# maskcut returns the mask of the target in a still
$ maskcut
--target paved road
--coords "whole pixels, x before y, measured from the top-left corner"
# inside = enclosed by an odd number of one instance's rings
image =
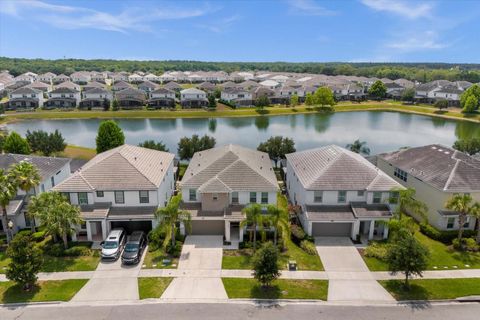
[[[333,237],[317,237],[315,241],[317,251],[321,259],[329,279],[328,301],[389,301],[393,303],[394,299],[374,278],[355,247],[349,238]]]
[[[139,319],[143,320],[156,319],[173,319],[177,320],[190,319],[215,319],[222,320],[226,319],[233,320],[256,319],[260,320],[299,319],[346,320],[350,319],[363,320],[387,319],[392,320],[435,320],[444,319],[467,320],[477,319],[480,312],[480,304],[428,305],[419,305],[414,308],[410,306],[369,306],[365,307],[300,304],[291,304],[284,306],[256,306],[249,304],[138,304],[115,306],[36,306],[13,308],[0,308],[0,320],[54,320],[58,319],[81,320],[89,319],[121,320]]]

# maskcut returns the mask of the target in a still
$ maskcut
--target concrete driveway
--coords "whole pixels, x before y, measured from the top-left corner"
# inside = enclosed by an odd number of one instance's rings
[[[315,239],[316,248],[326,271],[329,279],[328,301],[381,301],[383,302],[388,301],[392,302],[396,300],[376,281],[353,244],[349,238],[335,237],[319,237]]]
[[[195,272],[188,272],[193,276],[188,276],[175,278],[163,294],[161,298],[170,299],[227,299],[227,295],[220,277],[221,273],[223,236],[187,236],[183,246],[178,268],[179,270],[194,270]],[[196,277],[195,274],[201,274],[203,271],[211,275],[211,277]]]
[[[147,249],[145,249],[141,262],[139,264],[132,266],[123,266],[120,259],[114,261],[101,261],[97,267],[92,278],[87,283],[72,299],[73,302],[86,301],[111,301],[134,300],[138,300],[139,299],[137,278],[140,271],[144,256]]]

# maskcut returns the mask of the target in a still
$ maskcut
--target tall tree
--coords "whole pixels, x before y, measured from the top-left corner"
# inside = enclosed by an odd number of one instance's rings
[[[266,141],[259,144],[256,150],[268,153],[270,158],[275,161],[275,165],[277,168],[278,161],[284,158],[286,154],[296,152],[295,146],[295,142],[291,139],[287,137],[277,136],[272,136]]]
[[[470,113],[471,113],[475,112],[478,108],[478,100],[474,95],[470,95],[466,100],[463,108],[463,112]]]
[[[71,205],[61,193],[54,191],[44,192],[37,196],[32,197],[28,206],[28,211],[34,218],[38,218],[48,234],[55,236],[60,236],[63,242],[65,248],[68,248],[68,236],[73,234],[75,230],[74,226],[81,224],[83,221],[80,215],[80,210],[78,206]]]
[[[285,211],[276,206],[272,205],[268,205],[267,210],[269,217],[270,221],[274,228],[274,244],[277,245],[278,232],[279,228],[282,232],[282,239],[289,239],[289,221],[288,212]]]
[[[378,80],[372,84],[368,91],[369,95],[379,100],[383,99],[386,95],[387,89],[385,85],[382,81]]]
[[[267,95],[262,95],[255,100],[255,105],[257,108],[261,108],[268,107],[270,105],[270,101]]]
[[[291,107],[295,107],[298,106],[299,102],[299,98],[297,94],[293,94],[290,99],[290,103],[289,103]]]
[[[207,135],[202,136],[201,139],[198,135],[194,135],[190,138],[186,137],[181,138],[179,142],[177,151],[180,159],[191,159],[196,152],[201,151],[215,147],[216,142],[215,138]]]
[[[214,95],[212,94],[211,93],[208,97],[208,104],[207,108],[212,110],[216,109],[217,105],[216,99]]]
[[[395,214],[399,220],[403,217],[403,214],[410,213],[417,216],[422,218],[425,217],[426,213],[428,209],[426,204],[419,200],[415,199],[416,191],[415,189],[411,188],[404,189],[394,188],[391,193],[395,196],[390,199],[390,202],[396,205]]]
[[[247,206],[241,211],[245,214],[245,219],[240,223],[241,228],[245,227],[250,228],[250,240],[251,242],[253,237],[253,246],[254,252],[256,249],[256,244],[257,236],[256,238],[257,231],[263,233],[264,229],[263,227],[265,222],[265,218],[262,212],[262,207],[258,204],[251,204]]]
[[[7,243],[10,243],[11,239],[11,235],[8,230],[7,209],[9,204],[15,197],[17,193],[17,189],[18,187],[14,178],[12,174],[0,168],[0,205],[2,209],[2,224],[4,233],[7,235]]]
[[[353,152],[358,153],[364,155],[369,155],[370,153],[370,149],[367,145],[367,142],[358,140],[357,138],[352,144],[347,144],[346,148]]]
[[[470,105],[468,107],[469,109],[473,107],[473,111],[474,110],[478,109],[480,101],[480,85],[476,84],[474,84],[471,86],[463,92],[460,98],[460,102],[461,108],[465,110],[467,106],[467,102],[469,98],[473,97],[477,100],[476,101],[476,105]],[[475,101],[474,99],[470,99],[470,104],[471,104]]]
[[[99,153],[115,148],[124,144],[125,142],[125,138],[124,134],[122,130],[115,121],[111,120],[102,121],[99,127],[98,132],[96,139],[96,149],[97,153]]]
[[[448,101],[445,99],[440,99],[438,100],[434,103],[434,107],[440,110],[440,111],[444,109],[447,109],[448,107]]]
[[[473,197],[469,194],[454,194],[447,202],[445,205],[446,208],[454,211],[458,213],[459,221],[458,238],[460,246],[463,247],[462,238],[463,235],[465,222],[468,216],[474,213],[476,209],[476,204],[473,204]]]
[[[166,146],[162,141],[156,142],[153,140],[145,140],[144,142],[140,143],[139,144],[140,147],[151,149],[159,151],[169,152],[168,148]]]
[[[267,242],[262,246],[258,252],[256,252],[253,258],[253,265],[254,273],[253,271],[254,278],[258,280],[262,285],[267,287],[271,285],[272,282],[280,276],[280,272],[278,266],[278,250],[271,242]]]
[[[166,249],[170,241],[172,250],[174,250],[176,245],[176,239],[177,225],[183,223],[188,232],[190,232],[191,226],[191,216],[189,212],[185,210],[180,210],[179,207],[181,200],[181,195],[176,196],[172,197],[166,207],[160,208],[156,211],[155,216],[160,222],[158,228],[166,234],[163,245]]]
[[[460,151],[464,152],[470,155],[474,155],[480,152],[480,138],[473,138],[469,139],[461,139],[454,142],[453,148]]]
[[[37,275],[43,263],[43,258],[41,250],[36,246],[30,235],[19,234],[18,233],[10,244],[7,250],[7,255],[11,260],[6,271],[6,277],[11,280],[22,286],[23,290],[30,290],[37,280]]]
[[[4,142],[3,144],[3,148],[4,152],[9,153],[19,154],[23,154],[27,155],[31,153],[31,151],[27,141],[21,137],[18,133],[12,131],[7,137]]]
[[[305,103],[305,105],[310,106],[314,105],[315,103],[315,101],[313,96],[310,92],[306,94]]]
[[[335,99],[333,93],[331,89],[327,87],[319,87],[315,92],[313,96],[313,98],[314,104],[324,106],[328,105],[329,106],[334,106],[335,104]]]
[[[415,97],[415,93],[416,93],[414,88],[408,88],[403,91],[401,99],[403,100],[401,101],[413,102]]]
[[[48,133],[42,130],[37,130],[32,132],[29,130],[27,130],[26,139],[33,153],[34,152],[41,152],[44,156],[49,156],[53,153],[60,152],[64,151],[66,147],[65,141],[61,133],[57,130],[53,133]]]
[[[475,226],[477,234],[476,237],[476,243],[480,245],[480,202],[475,202],[471,207],[470,211],[470,215],[476,219],[476,226]]]

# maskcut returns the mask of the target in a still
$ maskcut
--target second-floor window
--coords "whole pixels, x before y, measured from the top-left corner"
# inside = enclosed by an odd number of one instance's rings
[[[404,171],[398,168],[395,168],[394,171],[394,176],[398,177],[401,181],[402,180],[406,182],[407,180],[407,176],[408,176],[407,172]]]
[[[88,203],[88,196],[86,192],[82,192],[78,193],[78,201],[79,205],[87,205]]]
[[[363,190],[359,190],[358,192],[357,190],[357,196],[359,197],[363,197],[364,195],[364,191]]]
[[[256,203],[257,201],[257,196],[256,192],[250,192],[250,198],[249,196],[250,203]]]
[[[196,201],[196,190],[194,189],[189,189],[189,201]]]
[[[323,191],[314,191],[314,202],[317,203],[322,203],[323,201]]]
[[[447,223],[447,227],[445,228],[449,229],[453,229],[455,221],[455,218],[448,218]]]
[[[346,201],[346,191],[338,191],[338,203],[345,203]]]
[[[115,199],[115,203],[119,204],[123,204],[124,202],[124,192],[122,191],[115,191],[114,193]]]
[[[238,192],[232,192],[232,203],[234,204],[238,204],[239,202],[239,197]]]
[[[104,191],[96,191],[96,196],[100,198],[103,198],[104,196]]]
[[[55,185],[55,181],[53,175],[51,178],[51,184],[53,188]]]
[[[149,192],[147,191],[139,191],[139,199],[140,203],[149,203]]]
[[[267,204],[268,202],[268,192],[262,192],[261,195],[261,203],[263,204]]]
[[[381,203],[382,195],[382,193],[380,192],[374,192],[373,195],[373,203],[377,204]]]

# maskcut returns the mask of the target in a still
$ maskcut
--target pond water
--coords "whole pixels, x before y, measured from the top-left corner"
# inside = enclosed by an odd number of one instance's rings
[[[308,114],[230,118],[178,119],[120,119],[116,120],[125,133],[127,143],[135,145],[148,139],[164,142],[171,152],[176,152],[178,142],[181,137],[186,136],[207,134],[215,137],[218,145],[233,143],[255,148],[263,141],[274,135],[281,135],[295,139],[297,151],[332,144],[343,146],[356,140],[366,141],[373,154],[395,150],[401,147],[440,143],[450,147],[457,138],[480,137],[480,124],[466,121],[457,121],[417,115],[392,112],[371,112],[342,112],[330,114]],[[78,119],[76,120],[30,120],[12,123],[7,126],[9,130],[14,130],[23,135],[29,130],[43,130],[51,132],[58,128],[69,144],[91,147],[95,147],[95,137],[101,119]]]

